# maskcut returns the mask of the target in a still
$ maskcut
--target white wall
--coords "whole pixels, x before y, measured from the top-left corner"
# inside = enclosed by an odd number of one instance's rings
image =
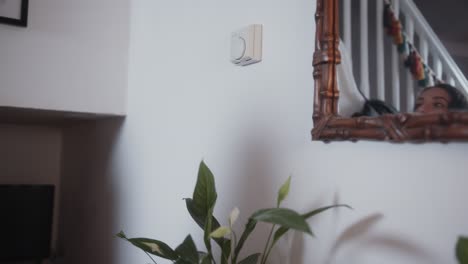
[[[148,236],[166,241],[175,247],[190,231],[200,243],[201,233],[188,216],[181,198],[191,196],[199,161],[203,158],[215,173],[219,195],[218,206],[215,213],[222,222],[226,223],[226,217],[232,207],[239,206],[243,220],[256,208],[273,206],[276,189],[289,174],[293,173],[292,194],[287,205],[302,211],[334,202],[344,202],[353,206],[355,211],[341,210],[321,216],[311,223],[318,237],[295,238],[292,263],[381,263],[455,263],[454,246],[458,233],[468,234],[468,213],[464,190],[468,182],[464,172],[468,167],[465,161],[467,152],[465,144],[432,144],[422,145],[363,142],[326,144],[310,141],[313,89],[311,62],[314,44],[314,21],[315,1],[243,0],[233,2],[209,0],[192,1],[186,0],[161,1],[137,0],[132,2],[130,66],[128,101],[128,115],[118,142],[112,168],[115,174],[117,215],[115,232],[122,228],[131,236]],[[264,62],[243,68],[233,66],[228,61],[230,31],[251,23],[264,23]],[[146,262],[146,255],[127,244],[117,241],[117,263]],[[261,229],[245,253],[261,250],[266,229]],[[286,264],[285,258],[273,258]],[[288,250],[281,250],[284,256]]]
[[[123,114],[125,110],[125,93],[127,85],[128,47],[129,24],[128,0],[79,0],[43,0],[39,1],[29,1],[29,19],[27,29],[0,24],[0,77],[1,81],[0,96],[0,106],[7,106],[111,114]]]
[[[285,164],[291,152],[310,144],[311,115],[313,88],[311,64],[314,40],[314,19],[315,1],[306,0],[294,1],[267,0],[257,1],[244,0],[235,2],[208,0],[194,2],[189,0],[163,1],[132,1],[129,87],[127,108],[128,113],[117,148],[114,167],[117,177],[117,191],[118,220],[115,232],[121,228],[133,236],[151,236],[162,239],[175,246],[183,240],[189,231],[200,241],[200,229],[195,226],[186,211],[182,198],[191,196],[198,164],[203,157],[217,176],[219,202],[216,213],[225,224],[228,212],[235,206],[239,206],[244,220],[255,208],[273,206],[277,187],[292,170]],[[229,62],[230,32],[251,23],[264,24],[264,62],[247,67],[236,67]],[[146,262],[146,255],[118,241],[118,263]],[[246,253],[263,247],[256,240]],[[305,209],[299,203],[296,208]]]

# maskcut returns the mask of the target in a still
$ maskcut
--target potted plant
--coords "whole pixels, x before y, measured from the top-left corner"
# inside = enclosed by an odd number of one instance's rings
[[[320,208],[301,215],[293,210],[279,207],[289,193],[291,177],[282,185],[278,192],[276,207],[272,208],[260,209],[250,216],[240,237],[233,231],[233,226],[239,214],[237,207],[231,212],[228,226],[221,226],[218,220],[212,215],[217,198],[214,175],[203,161],[199,165],[198,177],[192,198],[184,199],[188,211],[193,219],[204,231],[204,243],[207,251],[199,251],[189,234],[182,243],[174,249],[162,241],[148,238],[128,238],[122,230],[116,235],[142,250],[156,263],[152,255],[169,260],[177,264],[258,264],[265,264],[276,242],[287,232],[291,229],[309,234],[313,234],[306,220],[327,210],[336,207],[350,207],[346,205],[333,205]],[[240,261],[239,257],[243,246],[255,228],[257,224],[261,222],[271,224],[271,229],[262,253],[251,254]],[[212,241],[218,245],[221,251],[220,259],[216,263],[213,253]]]
[[[456,255],[457,259],[460,264],[468,264],[468,237],[466,237],[460,236],[457,242],[456,247]]]

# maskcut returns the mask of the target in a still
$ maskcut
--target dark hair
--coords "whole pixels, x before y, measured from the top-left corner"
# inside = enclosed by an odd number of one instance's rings
[[[420,94],[424,93],[426,91],[434,88],[438,88],[444,90],[449,95],[450,99],[450,101],[448,105],[448,109],[451,110],[468,110],[468,102],[466,96],[459,90],[451,85],[447,84],[437,84],[437,85],[429,87],[427,87],[422,90]]]
[[[361,111],[353,114],[352,117],[369,116],[380,116],[386,114],[395,114],[399,112],[391,105],[381,100],[376,99],[372,99],[370,100],[366,100]]]

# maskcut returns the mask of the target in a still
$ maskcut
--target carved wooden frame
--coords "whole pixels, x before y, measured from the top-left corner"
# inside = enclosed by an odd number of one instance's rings
[[[315,50],[313,59],[315,87],[314,98],[314,111],[313,115],[314,127],[312,131],[312,139],[325,141],[346,140],[384,140],[396,142],[413,141],[439,141],[444,142],[456,140],[468,140],[468,112],[453,112],[441,114],[412,114],[408,113],[375,117],[364,117],[346,118],[338,116],[338,108],[339,90],[337,82],[336,65],[341,63],[341,56],[338,48],[339,42],[339,31],[338,0],[317,0],[317,10],[315,15],[316,25],[316,33]]]

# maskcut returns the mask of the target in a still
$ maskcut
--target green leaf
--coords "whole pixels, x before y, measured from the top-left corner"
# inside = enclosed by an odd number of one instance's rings
[[[230,234],[231,230],[229,227],[222,226],[222,227],[217,228],[217,229],[210,233],[210,237],[215,238],[222,238],[227,235]]]
[[[195,207],[195,205],[192,199],[188,198],[185,199],[187,209],[194,220],[200,227],[204,230],[206,218],[206,214],[201,213],[201,211]],[[212,231],[220,227],[220,225],[218,221],[215,217],[212,217]],[[224,243],[225,238],[214,238],[215,242],[222,248]]]
[[[129,239],[125,239],[137,247],[148,253],[167,259],[172,260],[176,260],[178,257],[177,253],[173,250],[166,244],[163,242],[157,240],[146,238],[133,238]]]
[[[307,219],[313,216],[321,213],[327,210],[334,208],[341,207],[345,207],[352,210],[353,208],[348,205],[344,204],[336,204],[338,205],[334,205],[322,207],[309,212],[305,214],[303,214],[303,217]]]
[[[350,206],[346,205],[339,204],[339,205],[326,206],[326,207],[319,208],[302,215],[305,219],[307,219],[313,216],[321,213],[332,208],[341,207],[346,207],[350,209],[352,209]],[[275,232],[274,237],[272,244],[273,246],[288,230],[289,232],[289,228],[285,227],[281,227]],[[313,235],[313,233],[311,230],[311,234]]]
[[[215,182],[213,174],[203,161],[200,164],[198,174],[197,182],[193,193],[193,197],[194,207],[202,214],[206,216],[209,210],[214,207],[217,197],[215,186]]]
[[[456,247],[456,255],[458,260],[460,264],[468,264],[468,237],[459,237]]]
[[[206,213],[203,213],[200,209],[195,206],[195,204],[191,198],[184,198],[186,205],[186,207],[193,220],[203,229],[204,229],[204,227],[206,219]],[[215,225],[215,221],[213,221],[214,226]]]
[[[201,260],[200,264],[211,264],[211,256],[212,255],[208,254],[204,256]]]
[[[227,239],[225,239],[222,247],[221,248],[221,264],[226,264],[229,262],[229,258],[231,253],[231,240]]]
[[[247,257],[238,263],[241,264],[255,264],[257,263],[259,258],[261,255],[261,253],[257,253],[253,254]]]
[[[190,263],[198,263],[199,261],[199,257],[197,249],[195,244],[191,236],[189,235],[188,235],[181,245],[178,246],[175,251],[182,259]]]
[[[174,262],[176,264],[190,264],[199,263],[197,262],[190,262],[185,260],[181,258]]]
[[[274,239],[273,240],[272,245],[276,244],[277,241],[286,233],[291,229],[285,227],[281,227],[277,229],[274,235]],[[313,236],[313,232],[311,232],[312,234]]]
[[[127,240],[127,238],[123,230],[120,231],[120,232],[116,234],[116,236],[122,239]]]
[[[212,216],[213,208],[210,208],[208,211],[207,218],[206,216],[207,221],[205,222],[204,233],[204,242],[209,255],[212,255],[211,241],[210,234],[212,231]]]
[[[205,213],[199,210],[195,205],[195,204],[191,198],[185,198],[186,206],[189,213],[197,224],[203,229],[204,229],[206,218],[207,213]],[[213,215],[212,220],[212,224],[213,230],[219,228],[220,226],[219,222]]]
[[[256,226],[257,222],[257,221],[253,219],[249,219],[243,232],[235,249],[233,259],[233,263],[236,263],[238,256],[245,242],[251,233],[252,233]]]
[[[281,186],[278,192],[277,205],[277,207],[279,207],[282,201],[286,198],[289,193],[290,188],[291,176],[289,176],[285,183]]]
[[[296,212],[290,209],[282,208],[272,208],[270,209],[263,209],[258,211],[251,216],[251,218],[257,221],[270,223],[300,231],[311,234],[311,231],[304,217],[300,215]]]
[[[208,255],[208,253],[200,251],[198,251],[198,257],[200,261],[201,263],[201,261],[204,257]]]
[[[146,252],[157,256],[171,260],[174,260],[178,258],[177,253],[173,250],[166,244],[164,242],[152,239],[144,238],[133,238],[129,239],[122,230],[116,236],[127,241]]]

